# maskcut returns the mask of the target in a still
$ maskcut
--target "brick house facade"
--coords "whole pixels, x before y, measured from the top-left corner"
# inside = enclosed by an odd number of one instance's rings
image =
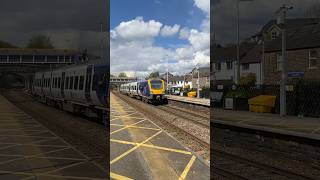
[[[293,50],[289,50],[288,49],[286,59],[287,57],[287,72],[304,72],[303,79],[310,80],[320,80],[320,61],[318,60],[319,63],[312,63],[312,58],[316,59],[320,57],[310,57],[310,54],[312,54],[315,52],[320,55],[320,47],[316,48],[305,49]],[[264,76],[265,84],[278,84],[281,78],[281,70],[278,70],[277,63],[278,56],[282,53],[280,51],[276,52],[270,52],[265,54],[265,67],[264,71],[265,77]],[[288,78],[288,80],[292,80],[292,78]]]

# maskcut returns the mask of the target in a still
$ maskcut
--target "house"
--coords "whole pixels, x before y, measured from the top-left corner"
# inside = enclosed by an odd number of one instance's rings
[[[229,85],[234,84],[236,79],[236,70],[237,50],[237,46],[231,46],[229,47],[217,48],[214,50],[211,62],[211,67],[213,71],[212,75],[216,84]],[[261,56],[262,46],[256,44],[248,43],[240,45],[240,76],[246,76],[250,73],[256,74],[256,84],[262,84],[261,65],[262,54]]]
[[[289,79],[293,79],[300,78],[312,80],[320,80],[320,23],[288,29],[287,28],[286,39],[286,43],[287,45],[286,50],[286,54],[288,77]],[[265,42],[264,80],[266,84],[278,84],[281,78],[281,70],[282,56],[281,52],[282,48],[281,37],[279,37],[274,40],[268,41]]]
[[[281,32],[281,27],[277,24],[277,20],[273,19],[275,20],[271,20],[266,24],[265,24],[259,32],[253,36],[252,36],[251,40],[256,42],[260,43],[261,40],[265,40],[266,41],[270,40],[274,40],[280,36]],[[285,24],[286,22],[286,28],[289,29],[295,28],[312,25],[318,24],[320,22],[320,18],[293,18],[291,19],[286,19]]]
[[[187,86],[190,86],[188,87],[192,88],[192,78],[190,74],[191,73],[184,75],[174,75],[170,73],[168,73],[168,87],[179,86],[179,87],[183,87],[183,88]],[[160,74],[160,78],[164,80],[166,83],[167,78],[167,74],[165,73],[161,75]]]
[[[197,83],[199,78],[199,84],[200,88],[209,87],[210,87],[210,67],[200,67],[199,70],[196,68],[195,68],[191,71],[192,79],[192,86],[195,88],[197,88],[198,84]]]

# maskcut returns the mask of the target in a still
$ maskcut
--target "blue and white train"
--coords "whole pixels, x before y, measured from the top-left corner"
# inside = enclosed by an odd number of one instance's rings
[[[109,66],[105,64],[96,65],[92,64],[84,65],[69,67],[64,67],[59,69],[43,72],[37,72],[34,77],[32,89],[33,95],[37,96],[43,102],[49,105],[53,105],[65,110],[76,113],[83,113],[94,112],[106,122],[106,118],[107,106],[109,106],[109,90],[108,86],[109,76]]]

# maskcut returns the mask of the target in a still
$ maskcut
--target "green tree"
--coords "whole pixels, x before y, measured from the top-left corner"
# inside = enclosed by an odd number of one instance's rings
[[[118,77],[127,77],[126,73],[122,72],[120,73],[119,73]]]
[[[17,48],[17,47],[9,43],[4,41],[0,41],[0,48]]]
[[[41,35],[36,35],[30,38],[28,44],[27,43],[27,48],[44,49],[53,49],[54,47],[52,42],[51,41],[50,37],[43,35],[39,34]]]
[[[149,76],[147,77],[148,79],[153,78],[159,78],[160,77],[159,72],[151,72]]]
[[[239,84],[241,85],[250,86],[254,86],[256,83],[256,75],[254,73],[250,73],[246,76],[241,76],[240,79]]]

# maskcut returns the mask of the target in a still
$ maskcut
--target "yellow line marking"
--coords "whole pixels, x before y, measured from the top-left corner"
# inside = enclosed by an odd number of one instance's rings
[[[110,177],[115,179],[118,180],[134,180],[132,179],[127,177],[114,173],[110,172]]]
[[[146,120],[142,120],[140,121],[139,121],[135,123],[131,124],[119,129],[114,131],[109,134],[111,135],[112,134],[120,131],[126,129],[131,126],[134,125],[135,125],[144,121]]]
[[[190,170],[191,167],[196,159],[196,157],[197,156],[193,155],[189,162],[182,173],[179,178],[179,180],[184,180],[185,179],[187,175]]]
[[[136,128],[141,129],[154,130],[158,130],[156,131],[162,130],[157,128],[144,127],[136,126],[128,125],[129,128]],[[110,126],[114,126],[123,127],[127,125],[115,124],[110,124]]]
[[[110,160],[110,164],[112,164],[119,160],[136,149],[140,147],[140,146],[153,138],[162,132],[163,131],[160,131],[156,133],[142,142],[137,144],[136,146],[130,149],[124,153],[119,156],[115,158],[111,161]]]
[[[157,149],[169,151],[179,153],[190,155],[192,155],[192,153],[184,150],[175,149],[169,148],[158,146],[147,144],[143,144],[140,146],[145,147],[153,148]],[[114,142],[124,144],[134,145],[138,145],[140,143],[126,141],[111,139],[109,140],[112,142]]]

